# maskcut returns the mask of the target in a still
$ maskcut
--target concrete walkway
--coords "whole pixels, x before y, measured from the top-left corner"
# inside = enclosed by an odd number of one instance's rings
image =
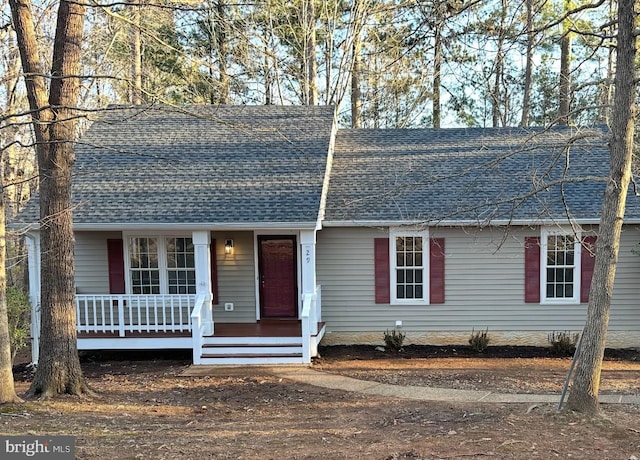
[[[501,393],[479,390],[460,390],[434,387],[414,386],[401,386],[361,380],[325,372],[304,366],[270,366],[240,367],[234,366],[228,367],[199,365],[190,367],[180,375],[186,376],[231,375],[240,372],[246,374],[249,369],[254,369],[258,372],[265,372],[292,381],[329,389],[356,392],[369,395],[393,397],[426,401],[463,402],[504,403],[550,403],[557,404],[560,398],[560,394],[543,395],[539,394],[517,394]],[[600,395],[599,399],[601,403],[612,404],[640,404],[640,396],[634,395]]]

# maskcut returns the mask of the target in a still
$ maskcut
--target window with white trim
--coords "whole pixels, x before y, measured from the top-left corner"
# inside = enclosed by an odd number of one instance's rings
[[[128,237],[129,273],[128,280],[131,294],[192,294],[196,292],[195,268],[195,258],[193,242],[191,237],[139,236]]]
[[[196,292],[195,259],[195,253],[192,238],[180,237],[174,237],[172,238],[166,238],[167,266],[168,290],[169,294],[192,294]]]
[[[131,290],[132,294],[160,294],[160,275],[157,238],[136,237],[129,240],[130,274]]]
[[[409,231],[391,230],[390,235],[391,291],[392,303],[428,303],[428,275],[429,240],[427,231],[413,232]]]
[[[580,235],[572,232],[559,230],[542,230],[541,263],[541,298],[543,303],[580,303],[580,268],[581,254]]]

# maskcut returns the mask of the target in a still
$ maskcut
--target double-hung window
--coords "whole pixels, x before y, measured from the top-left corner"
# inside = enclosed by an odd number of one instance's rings
[[[192,294],[196,292],[194,247],[191,237],[161,236],[132,236],[127,239],[128,247],[129,274],[128,279],[131,294]]]
[[[555,230],[542,230],[541,247],[541,297],[543,303],[580,303],[580,272],[581,252],[580,235],[569,231]]]
[[[400,230],[391,230],[390,235],[391,297],[392,303],[428,303],[429,297],[429,288],[428,284],[429,276],[428,268],[429,252],[429,238],[427,230],[416,232]]]
[[[158,251],[158,242],[157,238],[138,237],[130,239],[129,243],[130,269],[130,281],[132,294],[160,294],[160,275]]]
[[[192,294],[196,292],[195,260],[194,247],[191,238],[181,237],[165,238],[166,245],[167,261],[167,282],[169,294]]]

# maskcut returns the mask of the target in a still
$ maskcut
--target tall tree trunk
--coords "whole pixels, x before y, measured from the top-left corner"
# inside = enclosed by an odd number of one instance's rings
[[[78,3],[60,0],[51,71],[52,78],[48,99],[34,31],[30,0],[9,0],[16,30],[38,144],[37,153],[40,178],[40,204],[42,260],[40,360],[29,393],[47,398],[62,393],[78,394],[89,391],[83,378],[78,357],[74,297],[74,271],[72,215],[70,192],[74,155],[72,142],[75,136],[75,113],[79,92],[79,68],[85,7]]]
[[[440,128],[441,124],[441,79],[442,57],[442,40],[441,33],[442,23],[440,15],[439,13],[435,28],[434,35],[434,65],[433,88],[432,104],[433,118],[433,128]],[[440,10],[440,6],[438,5],[438,13]]]
[[[529,125],[530,115],[530,104],[532,88],[533,47],[533,42],[535,38],[535,34],[533,28],[533,0],[526,0],[526,27],[527,33],[526,56],[525,73],[523,87],[523,96],[522,113],[520,125],[521,126],[525,127]]]
[[[0,404],[20,401],[15,392],[14,380],[12,370],[12,355],[9,331],[7,298],[6,293],[6,241],[5,210],[4,187],[2,183],[2,179],[0,176]]]
[[[607,60],[607,72],[605,80],[601,86],[600,105],[598,118],[601,123],[609,125],[610,119],[611,107],[613,96],[614,64],[614,48],[610,46],[606,48],[608,53]],[[615,31],[613,18],[614,16],[614,0],[609,0],[608,7],[609,9],[610,25],[607,29],[608,36],[614,36]]]
[[[617,63],[615,82],[615,95],[611,129],[610,152],[610,173],[602,204],[595,263],[590,293],[586,324],[583,332],[582,343],[573,386],[567,402],[567,408],[587,413],[599,413],[598,396],[602,363],[606,340],[611,301],[619,249],[619,243],[631,173],[633,147],[636,86],[635,66],[636,48],[634,0],[619,0],[618,12]]]
[[[273,88],[272,75],[269,60],[269,55],[265,46],[264,59],[264,67],[265,83],[264,81],[265,89],[265,105],[273,105]]]
[[[570,29],[570,19],[568,18],[563,21],[563,34],[561,38],[561,55],[560,70],[559,93],[559,108],[558,125],[568,125],[570,122],[571,84],[571,75],[570,66],[572,41]],[[569,11],[571,7],[570,0],[565,0],[565,11]]]
[[[377,129],[380,128],[380,77],[380,65],[378,56],[373,56],[373,72],[369,70],[369,75],[371,91],[370,91],[373,95],[373,99],[372,104],[371,111],[373,119],[373,128]]]
[[[230,85],[227,64],[228,45],[227,40],[227,31],[228,27],[227,22],[225,0],[218,0],[217,7],[217,20],[216,37],[218,52],[219,78],[219,91],[218,102],[221,104],[229,104]]]
[[[506,25],[507,5],[506,0],[502,0],[501,9],[500,22],[498,32],[498,39],[495,66],[494,84],[491,91],[492,105],[492,127],[499,127],[502,119],[502,107],[503,102],[506,103],[503,99],[501,89],[504,77],[504,46],[506,31]]]
[[[131,44],[131,76],[132,80],[131,95],[130,103],[137,105],[144,103],[143,97],[142,78],[142,52],[141,29],[141,5],[135,0],[130,0],[132,15],[132,21],[130,26]]]
[[[362,110],[362,99],[360,85],[361,74],[360,63],[360,40],[358,36],[354,37],[353,48],[353,55],[351,77],[351,124],[352,128],[361,128]]]
[[[316,49],[316,26],[315,9],[313,0],[303,0],[302,8],[303,26],[304,48],[303,53],[303,73],[304,77],[303,88],[303,105],[317,105],[317,86],[316,82],[317,74]]]

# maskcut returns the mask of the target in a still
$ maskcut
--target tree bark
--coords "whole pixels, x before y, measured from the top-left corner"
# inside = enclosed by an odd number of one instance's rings
[[[131,44],[131,75],[132,79],[131,96],[131,103],[135,105],[143,104],[142,69],[142,55],[141,32],[141,5],[135,0],[130,0],[132,15],[132,22],[130,26]]]
[[[437,21],[434,32],[434,64],[433,87],[432,105],[433,119],[433,128],[440,128],[441,124],[441,79],[442,57],[442,32],[441,30],[443,26],[442,20],[442,16],[440,13],[440,5],[437,1]]]
[[[530,113],[530,104],[532,88],[533,47],[533,42],[535,38],[535,34],[533,30],[533,0],[526,0],[526,23],[527,35],[525,71],[523,89],[523,100],[521,121],[520,126],[525,127],[529,125]]]
[[[302,6],[303,27],[304,47],[303,53],[304,59],[303,65],[304,69],[303,96],[303,105],[317,105],[317,86],[316,82],[317,74],[316,49],[316,24],[315,9],[313,0],[304,0]]]
[[[59,7],[51,73],[51,83],[48,97],[34,31],[30,0],[9,0],[19,45],[37,141],[37,152],[40,180],[40,218],[42,251],[41,284],[41,316],[40,359],[29,393],[47,398],[62,393],[79,394],[89,391],[82,375],[77,350],[76,321],[74,303],[74,267],[71,195],[70,190],[74,155],[72,142],[75,136],[75,108],[79,93],[79,68],[85,7],[81,4],[62,0]]]
[[[615,95],[611,129],[609,178],[602,204],[601,216],[596,251],[596,258],[591,287],[587,318],[583,334],[581,350],[572,389],[567,402],[567,408],[591,414],[599,413],[598,395],[602,362],[605,347],[611,301],[619,249],[619,243],[631,173],[633,146],[636,86],[635,71],[636,46],[634,0],[619,0],[618,11],[617,67],[615,79]]]
[[[265,105],[273,105],[273,87],[271,70],[269,61],[269,57],[265,46],[264,60],[265,90]]]
[[[361,122],[362,116],[362,98],[360,86],[361,73],[360,62],[360,40],[358,36],[354,37],[353,50],[353,55],[351,77],[351,124],[352,128],[361,128],[362,124]]]
[[[559,108],[558,125],[568,125],[570,122],[571,84],[571,74],[570,70],[571,52],[572,41],[569,23],[569,17],[563,21],[563,34],[561,38],[561,55],[560,70],[559,93]],[[570,0],[565,0],[565,11],[570,11]]]
[[[501,89],[504,79],[504,45],[506,32],[505,28],[507,9],[507,5],[506,0],[502,0],[500,21],[498,33],[499,34],[498,39],[495,66],[495,70],[494,84],[491,92],[492,94],[492,127],[499,127],[504,117],[502,111],[502,103],[507,104],[503,97]]]
[[[614,51],[613,47],[609,46],[607,48],[607,71],[606,78],[601,87],[599,117],[599,122],[605,124],[609,125],[612,101],[613,97],[613,79],[615,62],[614,61]],[[608,0],[609,17],[611,18],[609,27],[607,28],[607,32],[610,36],[614,36],[615,30],[613,16],[615,0]]]
[[[219,90],[218,103],[223,104],[229,104],[230,84],[227,66],[228,43],[227,32],[228,29],[225,0],[218,0],[217,5],[217,20],[216,37],[218,57],[219,73]]]

